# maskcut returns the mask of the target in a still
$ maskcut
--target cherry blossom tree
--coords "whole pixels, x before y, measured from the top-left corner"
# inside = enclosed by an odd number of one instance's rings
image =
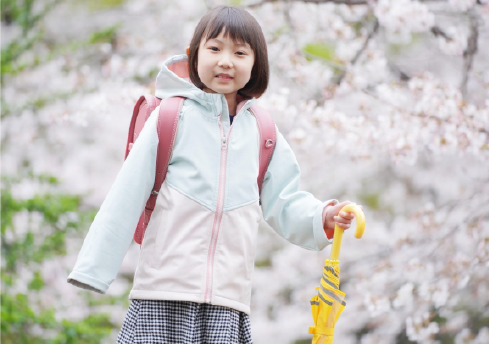
[[[488,289],[489,264],[489,49],[489,3],[485,0],[393,0],[171,1],[31,1],[33,16],[13,21],[13,1],[2,2],[2,176],[56,175],[58,192],[83,196],[80,212],[98,209],[122,164],[128,125],[134,103],[141,94],[153,92],[156,74],[165,58],[185,52],[195,26],[207,9],[219,4],[240,4],[257,18],[267,39],[271,74],[270,87],[257,102],[271,111],[279,128],[290,143],[302,168],[302,187],[320,199],[336,198],[363,204],[367,221],[363,239],[352,239],[351,228],[345,234],[341,256],[341,289],[347,293],[347,305],[334,332],[336,343],[487,343],[489,338]],[[307,330],[312,323],[309,301],[320,279],[323,260],[329,256],[329,249],[314,253],[287,243],[262,222],[256,256],[251,319],[254,342],[309,343]],[[119,274],[106,295],[93,295],[65,283],[88,227],[82,229],[66,239],[66,255],[41,263],[45,286],[34,292],[20,286],[36,278],[28,261],[20,268],[18,280],[9,290],[56,307],[57,317],[75,320],[90,314],[107,314],[114,328],[108,342],[113,342],[124,317],[139,247],[131,246]],[[46,187],[26,177],[9,186],[9,192],[16,200],[27,200],[46,192]],[[19,212],[13,217],[16,235],[1,238],[6,242],[29,231],[40,236],[43,226],[29,226],[42,218]]]

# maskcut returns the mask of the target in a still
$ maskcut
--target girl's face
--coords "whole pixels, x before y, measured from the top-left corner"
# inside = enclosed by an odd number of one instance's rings
[[[230,37],[223,37],[224,28],[217,37],[206,42],[204,38],[201,41],[198,52],[198,66],[197,71],[200,79],[205,86],[204,91],[212,93],[221,93],[225,95],[232,95],[247,84],[251,77],[251,73],[254,63],[254,53],[248,43],[239,44],[235,44]]]

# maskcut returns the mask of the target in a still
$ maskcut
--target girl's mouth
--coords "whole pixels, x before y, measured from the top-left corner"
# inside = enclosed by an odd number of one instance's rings
[[[226,82],[233,80],[234,79],[229,77],[223,76],[216,76],[216,77],[219,81]]]
[[[229,76],[226,76],[218,75],[215,77],[219,80],[217,81],[224,82],[228,82],[232,80],[233,78]]]

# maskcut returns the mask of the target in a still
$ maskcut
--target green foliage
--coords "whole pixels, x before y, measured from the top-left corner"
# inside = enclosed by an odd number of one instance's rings
[[[35,290],[39,291],[40,290],[45,286],[44,281],[41,276],[41,273],[38,271],[37,270],[34,274],[34,278],[29,282],[28,286],[29,290]]]
[[[280,27],[279,27],[275,29],[272,33],[273,40],[275,40],[279,38],[282,35],[290,31],[290,30],[289,26],[285,25]]]
[[[29,332],[28,329],[34,326],[39,326],[42,328],[52,328],[56,321],[52,311],[42,311],[37,313],[30,307],[30,303],[27,296],[23,294],[10,295],[2,294],[1,297],[1,313],[2,317],[1,330],[1,337],[2,343],[47,343],[47,341],[42,340],[36,336],[32,336]]]
[[[158,73],[160,69],[158,67],[154,67],[145,75],[136,75],[132,78],[138,82],[142,84],[145,84],[150,83],[154,80]]]
[[[62,320],[62,329],[55,341],[51,342],[54,344],[79,344],[96,344],[100,343],[100,340],[108,335],[113,327],[114,327],[106,315],[91,315],[79,322],[74,322],[66,320]]]
[[[357,36],[360,36],[363,28],[364,28],[365,25],[366,24],[361,21],[359,21],[351,24],[352,29],[354,30]]]
[[[96,11],[97,10],[101,10],[105,9],[122,5],[125,1],[126,0],[81,0],[81,2],[85,2],[90,10]]]
[[[89,316],[80,321],[74,322],[66,320],[57,321],[55,317],[55,313],[53,308],[37,311],[32,308],[32,300],[23,294],[7,295],[2,293],[1,300],[1,314],[2,318],[1,327],[1,341],[5,344],[73,344],[77,343],[82,344],[94,344],[98,343],[111,332],[113,326],[106,315]],[[49,339],[40,335],[40,333],[50,333]],[[33,328],[43,330],[41,331],[32,331]]]
[[[468,327],[473,335],[475,337],[482,328],[489,327],[489,313],[480,312],[480,310],[465,306],[458,306],[453,309],[453,311],[461,311],[468,315]],[[438,323],[441,330],[436,334],[434,335],[434,339],[441,344],[455,344],[456,333],[447,331],[444,327],[447,322],[447,318],[440,316],[439,312],[435,309],[431,309],[431,316],[430,321]],[[405,328],[400,331],[396,337],[396,344],[414,344],[415,342],[409,340],[406,334],[406,330]]]
[[[60,100],[67,100],[73,96],[73,90],[69,90],[65,92],[54,92],[48,95],[39,97],[33,98],[29,100],[21,106],[12,106],[4,101],[4,99],[1,100],[2,104],[1,109],[1,119],[2,119],[11,115],[17,115],[28,109],[36,112],[42,108],[49,105],[54,103]],[[8,132],[2,137],[2,147],[10,137]],[[88,89],[83,89],[78,93],[82,93],[84,92],[88,93],[93,92],[96,88],[86,88]]]
[[[310,344],[311,342],[311,338],[304,338],[306,339],[302,339],[294,341],[294,344]]]
[[[267,257],[267,258],[260,260],[256,260],[254,265],[255,265],[256,268],[267,267],[273,266],[272,265],[272,263],[270,257]]]
[[[16,24],[22,28],[22,32],[21,36],[11,41],[1,51],[1,83],[3,86],[5,73],[12,73],[23,70],[27,67],[27,63],[16,63],[20,56],[33,48],[35,44],[43,39],[44,33],[42,29],[38,24],[61,0],[54,0],[46,4],[39,12],[35,13],[33,9],[34,0],[1,0],[1,16],[2,22],[11,25]],[[37,65],[36,57],[33,64]]]
[[[387,47],[387,53],[392,56],[397,55],[402,55],[408,50],[412,49],[415,45],[420,43],[426,41],[426,37],[430,35],[431,34],[411,32],[413,33],[408,34],[410,35],[410,40],[406,43],[390,43]]]
[[[115,40],[117,35],[117,30],[120,26],[120,24],[116,24],[116,25],[105,28],[100,30],[93,33],[91,37],[88,41],[89,44],[104,43],[108,43],[115,44]]]
[[[378,193],[363,193],[358,195],[358,197],[363,205],[375,210],[378,210],[380,206],[379,205],[380,194]]]
[[[362,29],[370,27],[378,20],[376,16],[372,13],[364,17],[359,21],[349,23],[351,28],[354,30],[357,36],[361,36],[362,32]]]
[[[106,295],[102,298],[97,295],[98,294],[88,292],[85,296],[86,303],[90,307],[105,305],[122,305],[127,308],[129,307],[130,303],[129,296],[130,290],[129,288],[126,292],[120,295]]]
[[[313,59],[310,57],[315,57],[326,60],[333,61],[334,61],[335,57],[334,48],[335,47],[330,44],[323,42],[320,42],[316,43],[310,43],[306,45],[303,49],[307,54],[311,56],[306,59],[311,60]]]
[[[6,177],[2,177],[1,212],[2,255],[4,262],[2,269],[5,275],[14,274],[19,264],[26,264],[31,262],[40,263],[57,255],[64,255],[66,252],[64,243],[66,234],[71,231],[76,231],[85,218],[78,216],[81,202],[80,196],[51,194],[36,195],[27,199],[15,199],[11,193],[12,183],[21,181]],[[41,220],[33,225],[39,229],[27,228],[25,234],[18,234],[14,225],[14,219],[17,214],[22,214],[28,217],[31,223],[34,214],[41,215]],[[56,177],[44,175],[38,176],[30,175],[25,179],[36,180],[41,184],[47,183],[51,185],[56,185],[57,181]],[[10,236],[6,237],[9,231]]]
[[[5,45],[1,52],[1,85],[3,85],[5,75],[14,75],[23,71],[34,68],[57,57],[83,49],[95,44],[106,43],[115,44],[119,24],[104,28],[95,32],[88,38],[71,41],[66,44],[59,44],[52,47],[52,42],[46,42],[43,28],[40,21],[56,6],[63,0],[54,0],[48,3],[37,12],[35,13],[32,6],[33,0],[19,1],[21,0],[1,0],[2,16],[1,14],[2,22],[8,25],[16,24],[22,27],[22,34]],[[50,49],[47,53],[40,55],[35,51],[35,47],[40,44],[48,45]],[[123,0],[98,0],[97,4],[114,5],[122,4]],[[30,52],[32,56],[27,60],[22,59],[26,52]],[[2,118],[5,114],[3,108],[4,102],[2,98]]]
[[[485,327],[489,328],[489,312],[487,308],[478,309],[473,306],[475,305],[469,306],[464,305],[460,305],[454,308],[454,311],[459,311],[465,313],[468,317],[467,326],[475,336],[481,329]]]
[[[404,328],[397,334],[395,344],[416,344],[416,342],[410,341],[406,333],[406,328]]]
[[[8,73],[15,73],[23,70],[27,68],[27,63],[16,63],[20,56],[27,51],[33,48],[34,44],[42,39],[45,33],[41,30],[35,34],[26,38],[21,38],[17,40],[12,41],[7,44],[6,48],[2,49],[1,53],[2,57],[1,61],[1,65],[2,81],[3,79],[3,74]],[[35,61],[35,65],[37,65],[37,61]]]
[[[1,233],[3,265],[1,269],[2,285],[1,308],[1,339],[2,343],[88,343],[100,343],[101,339],[109,334],[113,326],[106,315],[89,316],[79,321],[57,320],[54,315],[56,309],[43,306],[37,296],[47,286],[40,271],[41,262],[66,254],[66,239],[69,234],[74,234],[85,228],[87,223],[93,219],[94,210],[81,210],[81,196],[55,193],[59,181],[54,175],[30,173],[16,176],[2,176],[1,211]],[[17,280],[19,267],[25,267],[34,274],[27,285],[30,291],[29,295],[16,293],[13,289]],[[41,194],[35,194],[28,198],[22,199],[15,197],[15,188],[25,182],[38,190],[47,190]],[[26,228],[16,228],[16,217],[28,218]],[[115,298],[110,302],[117,303],[121,299]]]
[[[22,32],[24,37],[28,34],[29,31],[33,29],[36,24],[53,8],[63,0],[55,0],[51,1],[45,5],[40,12],[36,13],[33,12],[33,8],[34,0],[1,0],[1,20],[7,24],[16,24],[22,28]]]
[[[2,266],[0,270],[2,291],[1,300],[1,343],[38,344],[99,343],[115,328],[106,315],[93,315],[74,321],[55,317],[60,303],[47,305],[46,295],[56,300],[59,296],[42,273],[43,262],[57,260],[67,253],[67,238],[81,236],[95,216],[95,209],[83,209],[83,196],[60,192],[60,182],[56,176],[24,172],[33,164],[25,159],[17,175],[1,175],[1,244]],[[49,12],[65,0],[49,0],[38,2],[31,0],[0,0],[2,26],[16,26],[18,34],[5,40],[1,52],[1,86],[9,82],[22,72],[26,72],[61,56],[76,53],[83,57],[93,53],[89,48],[101,44],[116,44],[118,24],[101,29],[81,38],[62,43],[57,39],[47,38],[43,21]],[[35,116],[38,110],[56,101],[69,99],[76,93],[93,91],[88,89],[68,90],[31,97],[23,104],[11,104],[7,98],[1,97],[1,118],[9,117],[9,121],[17,121],[12,117],[31,109]],[[128,305],[127,295],[101,297],[79,290],[80,295],[88,296],[87,307],[120,304]],[[123,0],[92,0],[94,4],[108,6],[121,4]],[[2,150],[8,145],[10,136],[8,128],[2,138]],[[32,195],[20,197],[17,190],[31,188]],[[24,294],[19,292],[18,285],[26,286],[28,291]],[[43,124],[38,124],[41,131]]]

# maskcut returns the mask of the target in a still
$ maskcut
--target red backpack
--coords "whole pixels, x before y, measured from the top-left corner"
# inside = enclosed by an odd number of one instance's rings
[[[163,100],[152,95],[143,95],[139,99],[134,108],[130,125],[125,157],[126,159],[133,145],[153,110],[161,103],[157,128],[159,143],[157,153],[157,158],[155,180],[154,186],[145,208],[140,218],[135,231],[134,240],[139,244],[141,244],[147,226],[155,206],[157,196],[161,186],[165,178],[169,163],[172,155],[172,151],[180,114],[184,99],[183,97],[174,97]],[[272,116],[264,109],[257,106],[250,107],[251,112],[256,118],[258,124],[260,135],[259,174],[257,179],[260,195],[264,176],[271,159],[276,141],[275,125]]]

